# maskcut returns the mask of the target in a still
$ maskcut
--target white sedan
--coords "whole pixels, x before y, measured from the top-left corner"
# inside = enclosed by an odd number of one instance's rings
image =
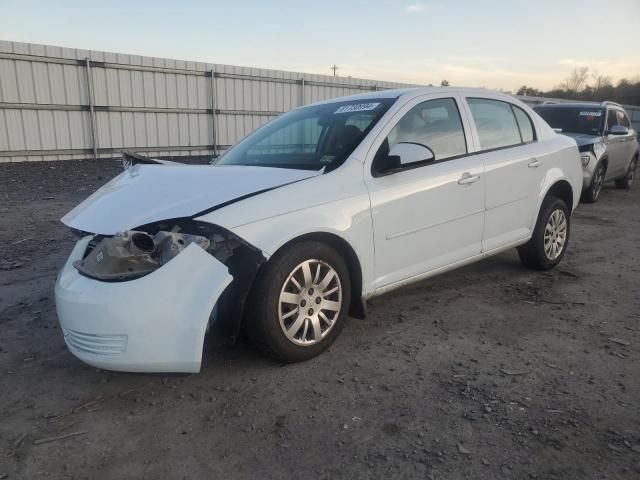
[[[349,316],[363,317],[366,299],[517,246],[523,264],[538,269],[552,269],[562,258],[568,246],[571,216],[581,193],[582,171],[576,142],[555,132],[530,108],[509,96],[484,90],[434,87],[385,91],[336,99],[302,107],[281,116],[254,132],[210,165],[133,164],[61,219],[81,236],[58,277],[55,289],[57,311],[66,343],[73,354],[90,365],[113,370],[147,372],[199,372],[206,332],[236,338],[242,329],[262,351],[286,363],[313,358],[332,344]]]

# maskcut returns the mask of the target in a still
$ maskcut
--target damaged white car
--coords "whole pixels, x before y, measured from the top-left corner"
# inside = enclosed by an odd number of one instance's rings
[[[235,339],[242,330],[267,354],[286,362],[306,360],[322,352],[336,339],[348,316],[365,316],[365,299],[516,246],[524,265],[540,269],[553,268],[562,258],[568,245],[571,215],[581,191],[582,172],[576,142],[555,132],[528,107],[511,97],[482,90],[450,88],[423,88],[379,92],[327,101],[292,111],[261,127],[210,165],[139,164],[129,156],[128,168],[61,219],[81,237],[59,275],[55,287],[57,311],[66,343],[73,354],[91,365],[112,370],[156,372],[198,372],[206,332]]]

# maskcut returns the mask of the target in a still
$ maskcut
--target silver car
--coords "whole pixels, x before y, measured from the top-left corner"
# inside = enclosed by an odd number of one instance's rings
[[[557,131],[575,139],[581,154],[583,169],[583,179],[582,202],[593,203],[597,201],[604,183],[613,180],[617,188],[628,189],[632,186],[639,155],[639,146],[637,133],[633,128],[627,114],[619,104],[612,102],[596,103],[546,103],[535,108],[536,112],[546,120],[549,125]]]

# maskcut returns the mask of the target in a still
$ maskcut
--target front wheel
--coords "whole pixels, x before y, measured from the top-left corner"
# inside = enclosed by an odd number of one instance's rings
[[[582,197],[583,202],[588,203],[595,203],[598,199],[604,183],[606,168],[601,162],[596,168],[593,174],[591,182],[587,190],[584,191]]]
[[[568,245],[570,230],[570,212],[565,202],[559,198],[548,197],[543,201],[532,237],[527,243],[518,248],[519,257],[525,266],[539,270],[548,270],[556,266],[564,256]]]
[[[280,361],[295,362],[307,360],[319,354],[330,346],[338,335],[346,319],[350,301],[350,281],[349,272],[341,255],[328,245],[313,241],[304,241],[293,244],[272,257],[259,274],[250,296],[244,326],[245,331],[262,352]]]
[[[635,172],[637,167],[638,159],[636,156],[632,161],[626,174],[625,177],[616,180],[615,183],[616,187],[620,189],[630,189],[632,185],[635,176]]]

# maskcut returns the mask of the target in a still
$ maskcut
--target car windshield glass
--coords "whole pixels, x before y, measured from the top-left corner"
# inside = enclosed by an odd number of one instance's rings
[[[539,107],[535,109],[543,119],[553,128],[560,129],[565,133],[575,133],[593,135],[601,135],[604,121],[604,112],[602,108],[584,106],[586,107]]]
[[[216,161],[215,165],[242,165],[314,170],[319,170],[324,167],[328,170],[334,169],[344,162],[395,100],[376,98],[330,103],[300,108],[276,118],[250,135],[227,152]]]

